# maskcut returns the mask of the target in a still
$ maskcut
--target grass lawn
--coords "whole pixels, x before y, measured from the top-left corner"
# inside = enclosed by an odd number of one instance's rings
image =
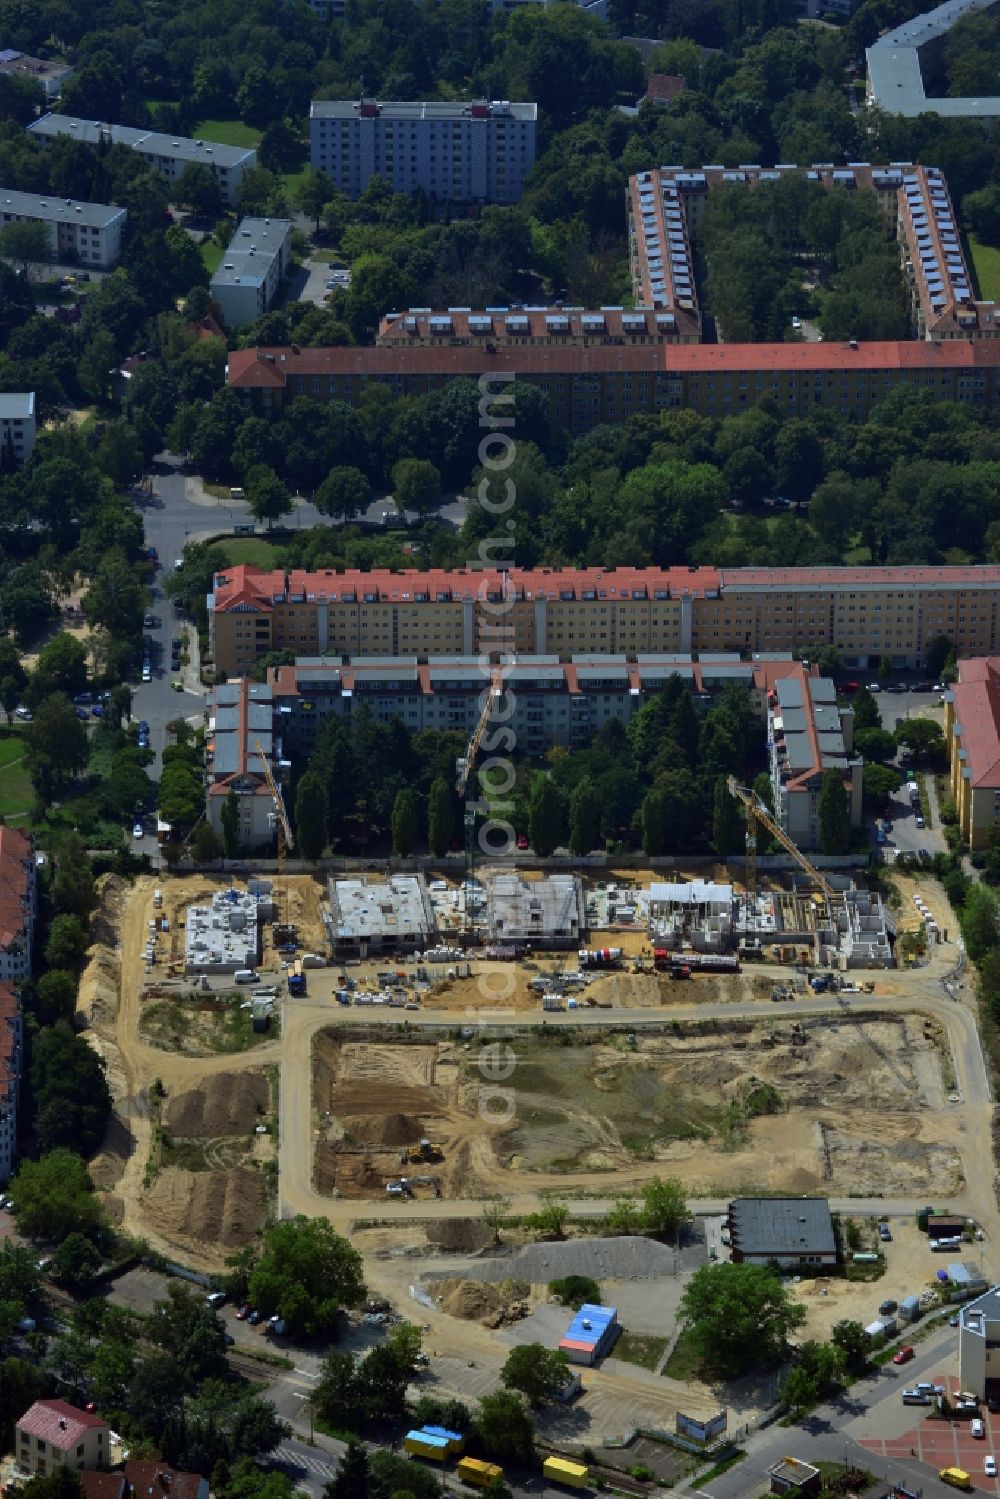
[[[612,1357],[636,1364],[651,1371],[655,1369],[667,1345],[666,1337],[643,1336],[625,1330],[617,1339],[611,1352]]]
[[[197,138],[217,143],[240,147],[256,147],[261,137],[261,132],[239,120],[208,119],[201,122],[192,133]]]
[[[0,815],[12,820],[20,820],[30,811],[34,800],[34,795],[24,756],[24,740],[20,733],[12,729],[5,729],[0,732]]]
[[[984,244],[973,234],[968,233],[967,240],[980,296],[988,300],[1000,300],[1000,250]]]
[[[222,553],[224,558],[224,566],[235,566],[241,564],[254,565],[268,570],[279,565],[279,546],[261,537],[235,537],[222,543],[216,543],[216,550]]]
[[[686,1382],[693,1380],[698,1374],[698,1364],[696,1348],[689,1333],[682,1332],[663,1371],[666,1377]]]
[[[199,248],[202,260],[209,274],[213,274],[217,269],[222,259],[223,253],[222,247],[213,239],[206,239],[201,242]]]
[[[307,161],[301,168],[295,171],[281,173],[281,181],[286,195],[290,200],[294,200],[294,196],[299,186],[310,174],[310,168]]]

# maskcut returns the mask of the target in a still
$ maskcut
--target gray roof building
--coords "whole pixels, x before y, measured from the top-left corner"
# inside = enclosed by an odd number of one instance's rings
[[[733,1262],[767,1262],[775,1259],[779,1264],[806,1263],[835,1264],[837,1259],[837,1247],[829,1205],[826,1199],[800,1198],[748,1198],[731,1201],[728,1220],[732,1243]]]
[[[257,150],[120,125],[49,113],[30,124],[26,130],[43,146],[56,136],[68,135],[89,145],[123,145],[143,156],[173,184],[187,165],[195,162],[207,165],[217,178],[228,202],[234,204],[238,185],[244,171],[257,165]]]
[[[965,15],[994,8],[998,0],[946,0],[940,6],[924,15],[918,16],[886,33],[867,51],[868,99],[887,113],[910,117],[932,112],[947,118],[990,117],[1000,115],[1000,97],[948,97],[928,98],[924,81],[935,75],[940,67],[942,43],[949,30]]]

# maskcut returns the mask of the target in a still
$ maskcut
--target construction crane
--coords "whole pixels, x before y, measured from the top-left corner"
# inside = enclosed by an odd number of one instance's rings
[[[834,898],[834,891],[819,870],[807,859],[780,825],[756,793],[738,783],[735,777],[728,776],[727,787],[730,795],[742,803],[746,811],[746,885],[750,900],[756,895],[757,881],[756,857],[757,853],[757,825],[762,824],[796,861],[823,895],[829,911]]]
[[[286,867],[287,854],[294,844],[294,838],[286,810],[281,790],[273,774],[269,760],[259,739],[255,743],[255,749],[259,757],[263,774],[273,801],[277,844],[277,878],[275,884],[275,908],[277,913],[279,898],[279,891],[283,884]]]
[[[465,893],[465,918],[467,930],[474,932],[475,922],[472,913],[475,864],[475,811],[469,793],[469,787],[483,738],[497,702],[503,693],[503,671],[499,665],[490,669],[490,679],[479,718],[471,735],[464,755],[456,759],[456,791],[464,803]]]

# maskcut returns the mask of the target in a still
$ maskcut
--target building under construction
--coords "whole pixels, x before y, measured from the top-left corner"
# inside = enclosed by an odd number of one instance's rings
[[[841,890],[828,883],[826,892],[800,888],[739,893],[734,906],[733,931],[743,953],[754,953],[767,960],[794,963],[805,962],[840,968],[894,967],[892,939],[895,933],[892,921],[877,892],[860,889],[845,881]]]
[[[579,876],[567,873],[554,874],[529,881],[516,872],[494,874],[486,883],[486,927],[488,941],[493,944],[509,944],[530,949],[579,949],[586,935],[586,917],[582,883]]]
[[[367,882],[363,879],[330,879],[328,883],[329,911],[325,919],[333,958],[364,958],[375,955],[420,951],[430,943],[437,927],[425,881],[420,875],[395,875],[391,879]]]
[[[694,880],[688,883],[652,883],[648,893],[649,931],[654,947],[675,950],[688,945],[693,951],[720,952],[731,950],[734,944],[733,921],[734,902],[732,886]]]

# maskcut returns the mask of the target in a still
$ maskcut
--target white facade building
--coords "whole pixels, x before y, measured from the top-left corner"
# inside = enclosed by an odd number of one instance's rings
[[[291,220],[247,217],[240,222],[210,283],[211,296],[220,306],[227,327],[235,327],[253,321],[267,311],[291,262],[292,225]]]
[[[19,465],[29,457],[34,445],[36,435],[35,392],[13,392],[0,395],[0,448],[12,450],[15,459]],[[0,964],[0,977],[4,976]]]
[[[52,260],[102,268],[114,267],[120,256],[128,210],[116,206],[23,192],[0,186],[0,217],[4,224],[15,222],[39,222],[45,225],[49,233]]]
[[[235,205],[239,184],[245,172],[257,165],[256,149],[239,147],[119,125],[48,113],[26,128],[39,145],[46,146],[55,136],[68,135],[90,146],[122,144],[145,158],[172,186],[190,163],[200,163],[209,167],[218,180],[227,204]]]
[[[986,1380],[1000,1380],[1000,1287],[996,1286],[964,1305],[959,1315],[959,1374],[960,1388],[972,1392],[981,1399],[986,1398]]]
[[[395,191],[410,194],[421,190],[436,199],[454,202],[513,203],[520,199],[525,178],[535,163],[537,104],[504,101],[482,102],[380,102],[363,98],[360,102],[313,100],[310,112],[310,162],[314,170],[323,170],[336,186],[355,199],[363,193],[374,175],[383,178]]]

